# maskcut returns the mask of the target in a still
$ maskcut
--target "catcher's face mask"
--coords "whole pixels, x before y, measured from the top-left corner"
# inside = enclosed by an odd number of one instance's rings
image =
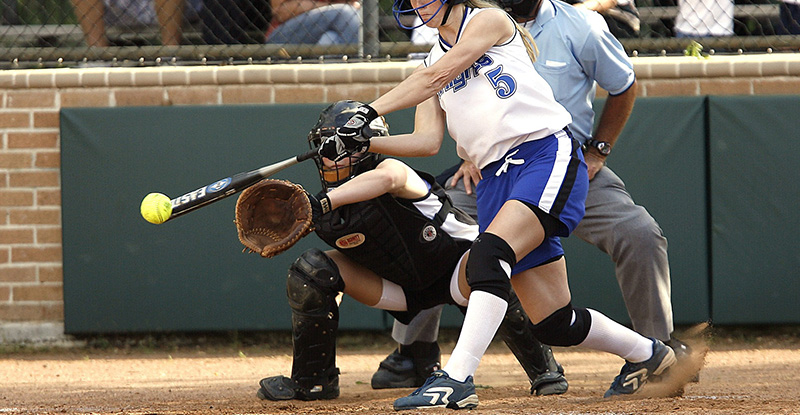
[[[337,163],[323,158],[315,158],[318,168],[322,185],[325,190],[337,187],[359,174],[375,168],[381,158],[378,154],[367,152],[354,154],[341,160]],[[356,101],[340,101],[333,104],[321,112],[318,122],[309,132],[308,139],[310,148],[317,148],[327,138],[335,134],[337,128],[343,126],[355,113],[357,108],[363,104]],[[372,122],[370,126],[375,135],[388,136],[388,126],[382,116]]]
[[[329,184],[340,184],[348,180],[356,175],[355,171],[357,166],[368,153],[356,153],[352,155],[344,158],[337,162],[335,162],[326,158],[322,158],[322,166],[320,170],[321,177],[324,183]],[[327,187],[336,187],[328,185]]]

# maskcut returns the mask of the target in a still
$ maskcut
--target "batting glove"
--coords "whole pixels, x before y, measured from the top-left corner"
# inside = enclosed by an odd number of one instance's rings
[[[318,151],[319,155],[334,161],[338,161],[345,157],[355,153],[359,153],[368,151],[370,144],[370,140],[373,134],[369,124],[379,116],[373,108],[367,105],[359,107],[356,111],[356,114],[351,117],[344,126],[337,128],[335,134],[324,141]]]
[[[320,146],[317,153],[322,157],[338,162],[338,161],[351,154],[346,148],[340,137],[334,134],[334,135],[325,139]]]
[[[370,140],[374,133],[368,125],[380,115],[369,105],[363,105],[356,110],[356,114],[351,117],[344,126],[337,128],[336,134],[341,140],[344,145],[345,149],[354,153],[368,151]]]

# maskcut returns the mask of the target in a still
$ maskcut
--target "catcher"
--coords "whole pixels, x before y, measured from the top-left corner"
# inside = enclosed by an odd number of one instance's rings
[[[275,180],[265,180],[242,193],[237,204],[236,221],[241,241],[250,249],[267,257],[281,253],[309,231],[309,210],[317,235],[335,250],[309,249],[290,266],[287,282],[287,293],[291,309],[294,353],[291,377],[274,376],[260,380],[257,397],[267,400],[306,400],[333,399],[339,396],[339,371],[335,364],[340,293],[344,292],[363,304],[388,311],[401,322],[408,323],[419,312],[443,304],[466,306],[470,291],[465,276],[466,253],[479,232],[475,221],[452,205],[444,191],[429,174],[415,171],[401,161],[362,151],[336,162],[324,158],[316,160],[324,191],[315,196],[307,194],[298,186]],[[542,345],[530,333],[530,323],[518,302],[512,301],[500,333],[537,387],[548,385],[547,393],[565,393],[567,382],[549,347]],[[343,126],[361,104],[354,101],[340,101],[324,109],[308,137],[311,148],[316,148],[339,127]],[[440,352],[435,337],[429,342],[418,341],[398,348],[397,355],[413,353],[417,381],[404,387],[419,386],[440,364]],[[376,135],[388,135],[388,127],[381,117],[369,124]],[[287,219],[281,211],[298,213]]]

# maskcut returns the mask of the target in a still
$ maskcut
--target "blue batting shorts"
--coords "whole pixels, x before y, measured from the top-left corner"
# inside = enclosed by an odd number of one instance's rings
[[[512,270],[513,274],[538,266],[564,253],[559,236],[566,237],[573,231],[584,215],[585,203],[589,183],[587,169],[579,143],[563,130],[544,138],[526,142],[510,150],[503,158],[488,165],[481,171],[482,177],[476,188],[479,229],[484,232],[505,202],[509,200],[518,200],[537,206],[543,211],[557,219],[561,225],[554,236],[546,238],[543,243],[518,262]]]

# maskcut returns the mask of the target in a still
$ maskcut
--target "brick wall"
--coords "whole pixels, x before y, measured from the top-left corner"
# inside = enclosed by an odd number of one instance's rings
[[[65,107],[112,107],[152,105],[221,105],[253,103],[304,103],[331,102],[342,99],[373,100],[410,74],[416,63],[386,63],[349,64],[255,65],[213,67],[102,68],[0,71],[0,333],[3,323],[63,322],[63,313],[60,196],[59,109]],[[673,57],[633,58],[642,96],[672,96],[800,94],[800,54],[770,54],[739,56],[715,56],[708,59]]]

